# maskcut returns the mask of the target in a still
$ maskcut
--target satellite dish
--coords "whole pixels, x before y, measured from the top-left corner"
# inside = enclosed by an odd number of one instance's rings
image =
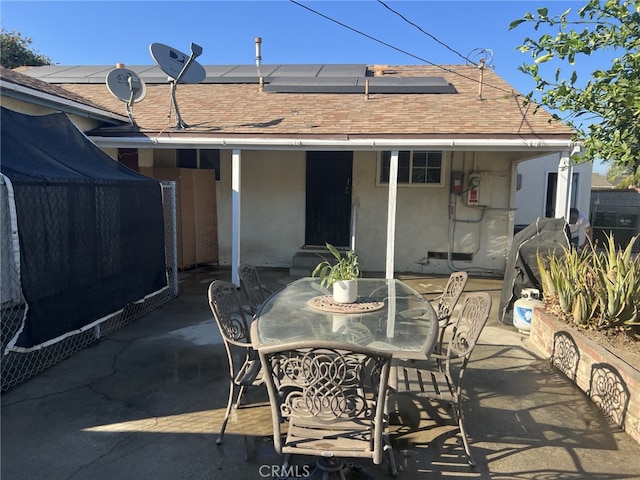
[[[152,57],[157,65],[171,78],[182,83],[199,83],[203,81],[206,76],[205,69],[197,62],[190,58],[194,59],[202,53],[202,48],[192,43],[191,48],[192,53],[191,57],[176,49],[160,43],[152,43],[149,48]],[[189,63],[189,68],[183,73],[184,68]],[[182,77],[179,76],[182,72]]]
[[[141,102],[146,97],[146,86],[143,80],[138,77],[136,73],[126,68],[122,65],[118,63],[117,67],[109,72],[106,78],[106,85],[111,94],[122,101],[126,102],[126,108],[131,124],[135,125],[132,112],[133,103]]]
[[[199,83],[206,77],[206,73],[203,67],[194,59],[202,53],[202,48],[192,42],[190,48],[192,53],[189,57],[178,50],[160,43],[152,43],[149,47],[150,53],[157,65],[169,76],[171,85],[171,98],[173,107],[175,108],[177,120],[177,128],[186,128],[189,126],[182,120],[178,106],[176,96],[176,87],[178,83]]]
[[[107,87],[114,96],[122,101],[127,102],[131,101],[136,103],[142,101],[146,95],[146,84],[132,71],[123,67],[117,67],[109,72],[106,78]]]

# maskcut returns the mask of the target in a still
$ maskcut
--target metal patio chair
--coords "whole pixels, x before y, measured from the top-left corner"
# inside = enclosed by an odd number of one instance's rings
[[[216,443],[221,444],[232,408],[239,408],[244,393],[246,388],[264,384],[260,361],[256,350],[253,349],[250,337],[250,324],[238,295],[236,286],[228,282],[217,280],[211,283],[208,290],[208,298],[210,307],[221,334],[227,354],[229,370],[229,391],[226,411]]]
[[[460,271],[451,273],[442,293],[436,299],[430,300],[436,312],[439,324],[439,337],[434,352],[441,353],[442,351],[445,332],[452,322],[451,317],[459,299],[466,285],[468,278],[468,272]]]
[[[260,280],[259,275],[255,266],[248,264],[240,264],[238,268],[238,272],[241,286],[248,301],[249,309],[252,315],[256,315],[259,308],[266,298],[274,292],[268,290]]]
[[[375,464],[381,464],[386,456],[389,471],[393,476],[397,473],[395,462],[387,434],[386,403],[391,354],[379,352],[364,347],[328,342],[298,342],[262,348],[259,351],[271,404],[275,451],[284,456],[283,472],[290,470],[289,459],[292,454],[318,457],[312,477],[317,478],[343,478],[351,472],[355,472],[359,476],[377,477],[365,468],[343,459],[368,458]],[[285,436],[281,435],[281,424],[288,423]]]
[[[491,296],[485,292],[473,292],[465,295],[463,303],[454,323],[450,340],[444,353],[433,353],[428,361],[395,361],[392,367],[390,385],[392,391],[401,394],[407,394],[426,399],[449,402],[458,426],[469,465],[475,466],[475,462],[471,454],[465,429],[462,407],[462,396],[463,380],[469,359],[488,318],[491,306]]]

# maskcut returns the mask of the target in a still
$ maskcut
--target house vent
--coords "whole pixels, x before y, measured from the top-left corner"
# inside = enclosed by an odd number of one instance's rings
[[[456,261],[473,261],[473,254],[470,253],[454,252],[451,255],[451,260]],[[432,259],[445,260],[449,257],[447,252],[436,252],[428,251],[428,259]]]

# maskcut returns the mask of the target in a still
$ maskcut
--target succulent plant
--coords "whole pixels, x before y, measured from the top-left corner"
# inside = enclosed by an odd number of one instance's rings
[[[609,235],[603,251],[598,252],[594,249],[577,250],[563,247],[562,255],[550,254],[545,258],[538,251],[537,260],[544,300],[554,310],[558,308],[563,314],[571,317],[574,324],[585,328],[618,330],[640,339],[640,255],[633,253],[633,248],[638,236],[634,237],[624,249],[617,248],[613,236]]]

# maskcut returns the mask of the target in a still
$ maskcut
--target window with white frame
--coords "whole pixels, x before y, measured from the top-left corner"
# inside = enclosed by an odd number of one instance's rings
[[[398,184],[411,185],[442,185],[443,178],[442,165],[443,151],[438,151],[413,150],[415,151],[398,151]],[[383,151],[380,158],[379,179],[379,184],[388,184],[389,180],[391,151]]]

